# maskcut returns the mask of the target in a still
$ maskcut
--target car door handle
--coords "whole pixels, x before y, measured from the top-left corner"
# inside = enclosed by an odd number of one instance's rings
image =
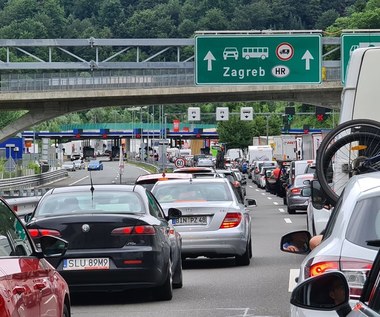
[[[45,288],[46,287],[45,283],[42,282],[34,284],[34,289],[37,290],[41,290]]]
[[[26,290],[25,287],[21,286],[17,286],[13,288],[13,294],[20,294],[25,293]]]

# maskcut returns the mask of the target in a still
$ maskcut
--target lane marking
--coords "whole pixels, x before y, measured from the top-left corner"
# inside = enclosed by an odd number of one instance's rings
[[[249,188],[253,188],[253,186],[251,185],[249,185]]]
[[[286,211],[282,208],[279,208],[280,213],[281,212],[285,212]]]
[[[291,219],[289,218],[284,218],[284,221],[289,224],[292,223]]]
[[[260,193],[264,196],[266,196],[266,193]]]
[[[280,203],[276,202],[273,202],[274,205],[278,205]]]
[[[267,197],[268,200],[272,200],[272,197]]]
[[[297,284],[296,279],[297,277],[298,279],[300,270],[298,269],[290,269],[289,276],[289,287],[288,291],[291,292],[292,292],[294,288]]]
[[[69,186],[74,185],[77,183],[82,181],[86,179],[87,178],[89,178],[89,176],[86,176],[70,184],[69,185]]]
[[[259,192],[259,189],[256,189],[257,192]]]

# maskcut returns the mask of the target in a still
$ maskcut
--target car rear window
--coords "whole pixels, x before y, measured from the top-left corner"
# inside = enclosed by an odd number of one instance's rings
[[[164,184],[153,189],[153,193],[157,200],[161,203],[170,203],[184,201],[231,201],[233,200],[230,189],[227,184],[223,183],[201,183],[197,184],[191,183],[175,184],[174,182],[171,184]]]
[[[134,192],[121,192],[99,191],[94,191],[93,195],[90,191],[86,192],[77,192],[61,193],[47,196],[41,201],[36,210],[35,215],[47,217],[62,214],[77,213],[75,214],[88,213],[140,213],[144,211],[143,203],[139,195]]]
[[[368,248],[375,249],[379,248],[368,246],[367,241],[380,239],[380,197],[372,197],[370,198],[364,199],[358,202],[357,203],[352,213],[348,227],[346,235],[346,239],[351,242],[357,245]]]

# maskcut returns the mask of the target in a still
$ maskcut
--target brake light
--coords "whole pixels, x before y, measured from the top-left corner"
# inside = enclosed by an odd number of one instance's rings
[[[240,187],[240,183],[238,181],[234,181],[233,184],[234,187]]]
[[[51,235],[49,236],[55,236],[60,237],[61,235],[61,234],[58,230],[46,229],[28,229],[28,231],[32,238],[36,238],[38,237]]]
[[[134,226],[116,228],[112,230],[111,235],[127,235],[134,234],[141,235],[139,234],[146,235],[154,235],[155,233],[155,229],[153,226],[147,225],[141,225],[132,227]]]
[[[301,189],[299,188],[292,188],[291,191],[292,194],[300,194],[301,193]]]
[[[347,281],[349,285],[350,293],[350,297],[356,299],[360,297],[365,281],[372,266],[372,261],[351,258],[327,257],[315,257],[308,262],[305,267],[305,278],[322,274],[328,271],[336,270],[340,270],[346,277]]]
[[[330,261],[326,261],[324,262],[320,262],[315,264],[310,267],[310,276],[314,276],[322,274],[328,271],[335,270],[339,270],[339,262]]]
[[[233,212],[231,213],[227,213],[220,227],[220,229],[232,228],[236,227],[240,224],[242,216],[241,213]]]

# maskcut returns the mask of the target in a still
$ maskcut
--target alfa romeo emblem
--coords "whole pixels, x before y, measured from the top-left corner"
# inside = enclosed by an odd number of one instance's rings
[[[83,224],[85,225],[82,225],[82,230],[84,233],[89,232],[90,228],[91,227],[87,224]]]

